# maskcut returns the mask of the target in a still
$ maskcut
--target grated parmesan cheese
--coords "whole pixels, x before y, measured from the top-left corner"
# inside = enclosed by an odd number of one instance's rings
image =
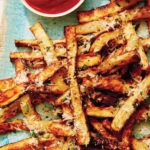
[[[45,60],[48,66],[52,63],[56,61],[57,61],[57,59],[52,52],[47,52],[44,56],[44,60]]]
[[[20,72],[14,79],[14,81],[18,84],[25,82],[28,82],[29,81],[27,75],[28,73],[29,72],[24,70]]]

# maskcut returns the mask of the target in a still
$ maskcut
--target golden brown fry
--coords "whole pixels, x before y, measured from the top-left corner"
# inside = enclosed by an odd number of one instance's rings
[[[0,124],[0,133],[2,134],[14,131],[24,130],[28,130],[28,129],[24,123],[23,120],[15,120],[11,122],[1,123]]]
[[[92,53],[89,53],[85,54],[80,54],[82,55],[78,56],[77,61],[77,67],[81,69],[86,69],[87,67],[91,67],[97,65],[101,63],[101,59],[100,55],[99,55]]]
[[[143,70],[146,70],[148,67],[148,59],[144,51],[141,40],[139,38],[137,35],[135,30],[131,22],[128,22],[124,28],[124,33],[127,40],[127,44],[124,48],[124,51],[128,51],[132,50],[137,49],[138,52],[140,56],[140,64]]]
[[[126,65],[128,65],[135,62],[139,62],[140,60],[138,52],[135,50],[132,51],[130,51],[120,55],[119,56],[117,52],[117,56],[109,58],[109,57],[102,62],[99,66],[91,68],[85,69],[87,70],[81,71],[79,72],[78,77],[81,78],[89,76],[92,77],[99,73],[101,74],[105,74],[113,71],[111,70],[117,67],[117,69],[121,69],[119,68],[122,67]],[[115,71],[117,71],[116,69]]]
[[[106,138],[112,140],[116,140],[117,142],[117,138],[109,133],[103,126],[102,123],[95,119],[91,118],[90,120],[89,118],[90,123],[99,134],[102,135],[103,138]]]
[[[16,60],[15,61],[15,68],[16,76],[18,76],[23,72],[26,70],[26,62],[24,60],[18,59]]]
[[[78,12],[78,19],[80,23],[89,22],[95,20],[99,20],[97,19],[103,18],[107,16],[112,15],[119,12],[124,10],[134,5],[140,1],[141,0],[129,1],[129,2],[125,0],[113,0],[112,2],[104,6],[93,9],[89,11],[84,11]]]
[[[139,8],[135,8],[128,10],[126,10],[117,14],[112,15],[114,16],[109,17],[105,17],[105,18],[94,21],[88,22],[89,23],[80,24],[75,26],[76,28],[76,33],[79,34],[86,34],[95,32],[99,31],[99,33],[102,33],[113,29],[113,31],[116,26],[119,26],[124,22],[132,21],[133,20],[145,18],[149,18],[150,16],[149,10],[150,6],[145,6],[147,7]]]
[[[74,126],[77,133],[77,143],[80,145],[86,145],[89,143],[90,139],[88,128],[86,122],[85,114],[84,114],[82,106],[82,103],[79,90],[77,81],[75,78],[75,73],[76,69],[75,67],[76,63],[77,49],[77,45],[75,31],[75,27],[69,26],[65,28],[66,46],[67,50],[68,60],[68,77],[70,80],[70,85],[71,101],[73,109],[74,122]]]
[[[31,31],[34,35],[36,39],[41,51],[43,55],[46,55],[47,52],[50,52],[51,53],[53,57],[57,57],[56,56],[54,49],[54,46],[51,40],[46,33],[44,29],[40,23],[36,23],[35,25],[30,28]]]
[[[10,55],[10,60],[13,62],[15,62],[16,59],[22,59],[30,61],[35,60],[41,60],[41,62],[44,58],[41,52],[39,51],[34,51],[32,52],[11,52]]]
[[[139,140],[134,138],[132,138],[132,146],[133,150],[149,150],[150,148],[149,144],[148,144],[150,140],[150,139]],[[145,143],[147,140],[147,144]]]
[[[31,100],[29,94],[27,94],[23,95],[20,99],[20,106],[23,114],[27,120],[28,121],[39,121],[40,119],[39,115],[38,114],[34,109],[33,104],[32,106]]]
[[[51,93],[52,94],[59,95],[64,93],[67,89],[66,88],[64,89],[61,87],[57,85],[43,85],[39,87],[35,86],[37,85],[31,84],[28,86],[28,91],[32,92],[41,93],[45,93],[50,94]]]
[[[111,127],[112,125],[113,130],[118,131],[120,131],[124,126],[126,122],[130,117],[136,109],[137,106],[144,100],[148,93],[148,89],[150,85],[149,83],[150,79],[150,75],[149,74],[140,82],[142,83],[139,83],[137,87],[133,89],[132,90],[130,97],[128,98],[127,99],[123,105],[118,111],[114,118]]]
[[[22,95],[23,95],[26,90],[27,86],[27,83],[21,83],[19,84],[18,84],[14,87],[11,89],[5,91],[1,93],[0,94],[0,106],[2,107],[6,106],[10,104],[16,100]]]
[[[120,78],[116,78],[111,76],[105,77],[101,76],[99,77],[97,76],[93,78],[83,78],[83,80],[82,84],[87,87],[91,87],[107,90],[118,93],[120,93],[124,94],[129,92],[132,88],[136,87],[136,85],[134,84],[124,82],[126,81]]]
[[[0,80],[0,92],[3,92],[12,88],[15,87],[16,84],[13,78],[10,78],[6,79]]]
[[[111,107],[104,107],[90,106],[92,107],[87,107],[86,112],[87,115],[90,116],[100,118],[111,118],[115,117],[116,114],[118,109],[110,106]]]
[[[116,29],[116,30],[109,32],[107,32],[103,34],[98,36],[92,44],[90,48],[90,51],[93,52],[100,52],[103,46],[107,45],[110,40],[116,40],[117,44],[123,44],[124,40],[122,33],[123,35],[123,31],[120,29]],[[120,36],[121,39],[117,38]]]
[[[70,103],[71,98],[70,94],[70,90],[65,91],[55,102],[56,107],[57,106],[62,105],[65,103]]]
[[[33,76],[31,80],[33,82],[36,84],[38,85],[36,86],[42,86],[44,81],[45,81],[49,78],[54,75],[54,73],[62,67],[62,64],[59,62],[55,62],[51,64],[51,65],[47,67],[39,73]]]
[[[18,99],[18,100],[11,104],[7,107],[4,108],[0,110],[0,123],[2,123],[6,121],[7,119],[12,118],[17,115],[17,114],[21,112],[20,104],[21,98]],[[41,102],[41,98],[38,97],[38,100],[35,96],[34,99],[36,101],[33,101],[34,105],[40,104],[42,101]]]
[[[37,41],[32,39],[28,40],[22,39],[20,40],[15,40],[14,42],[16,47],[27,47],[35,49],[39,49],[39,47]]]
[[[39,137],[39,141],[38,139],[33,137],[29,138],[13,143],[6,145],[0,148],[0,150],[34,150],[32,149],[38,150],[38,149],[43,147],[52,145],[54,142],[58,140],[58,139],[51,135],[52,136],[46,137]]]

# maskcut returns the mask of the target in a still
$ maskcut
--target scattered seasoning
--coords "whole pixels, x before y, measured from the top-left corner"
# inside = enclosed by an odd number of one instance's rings
[[[83,70],[87,69],[87,65],[85,63],[82,68]]]
[[[137,107],[138,105],[138,100],[137,98],[133,105],[133,107]]]
[[[43,41],[38,41],[38,44],[41,44],[42,42]]]
[[[48,45],[46,48],[47,53],[50,49],[50,47]]]
[[[26,109],[25,113],[26,115],[29,111],[29,106],[26,102]]]
[[[70,94],[69,94],[63,99],[62,100],[63,102],[69,100],[70,100]]]
[[[133,86],[129,86],[130,90],[131,89],[135,88]]]

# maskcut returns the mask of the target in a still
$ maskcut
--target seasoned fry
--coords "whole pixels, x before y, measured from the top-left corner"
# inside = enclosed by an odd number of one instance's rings
[[[10,104],[16,100],[18,99],[16,98],[18,98],[22,95],[23,95],[27,87],[27,84],[26,83],[22,83],[17,85],[13,88],[8,90],[7,90],[1,93],[0,94],[0,107],[2,107],[6,106]]]
[[[16,76],[20,76],[18,75],[22,74],[22,72],[26,70],[26,62],[24,60],[18,59],[15,61],[15,68]]]
[[[149,150],[149,145],[148,143],[147,145],[144,141],[144,140],[138,140],[134,138],[132,138],[132,146],[133,150]],[[149,142],[149,139],[145,139],[146,142],[147,140],[147,143]]]
[[[113,39],[117,39],[118,40],[116,40],[118,44],[122,44],[123,43],[123,39],[125,38],[122,37],[123,31],[120,29],[116,29],[116,30],[109,32],[107,32],[97,37],[96,39],[91,46],[90,49],[91,52],[100,52],[103,46],[108,44],[109,41]],[[118,36],[121,36],[122,39],[120,40],[116,38],[120,37]]]
[[[47,52],[50,52],[55,59],[56,55],[54,51],[54,46],[52,42],[46,33],[44,29],[40,23],[38,23],[36,24],[30,28],[31,31],[34,35],[36,39],[41,51],[43,55],[46,55]]]
[[[94,76],[99,73],[104,74],[108,73],[110,70],[112,73],[112,69],[115,67],[117,67],[118,70],[119,68],[124,66],[135,62],[139,62],[140,60],[138,52],[135,50],[131,51],[125,53],[121,55],[116,54],[118,55],[116,57],[112,57],[104,60],[100,65],[94,68],[93,66],[93,68],[89,68],[83,71],[80,71],[78,75],[78,77],[84,78],[82,77],[92,76],[90,75]],[[117,71],[116,69],[115,71]]]
[[[21,97],[20,102],[21,100],[20,105],[21,109],[23,114],[28,121],[30,120],[31,122],[31,120],[34,121],[36,120],[37,121],[41,120],[40,119],[39,115],[38,115],[34,109],[34,107],[32,105],[30,97],[28,94],[25,94],[25,95]]]
[[[117,112],[117,108],[111,107],[97,107],[93,106],[91,107],[87,107],[86,112],[87,115],[90,116],[96,117],[99,118],[111,118],[115,117],[115,116]]]
[[[22,59],[30,61],[33,60],[43,60],[44,57],[43,56],[41,52],[39,51],[34,51],[32,52],[11,52],[10,55],[10,60],[13,62],[15,62],[16,59]]]
[[[118,131],[119,131],[123,128],[125,123],[133,113],[136,109],[137,104],[138,105],[144,100],[148,93],[148,88],[150,85],[149,86],[150,75],[148,75],[140,82],[142,83],[139,83],[137,87],[133,89],[133,91],[132,95],[128,98],[124,104],[118,111],[114,118],[111,127],[112,125],[113,130]]]
[[[76,25],[76,33],[79,34],[87,34],[99,31],[101,33],[114,29],[116,26],[120,26],[123,22],[126,22],[138,19],[147,18],[149,18],[149,6],[141,8],[136,8],[128,10],[126,10],[117,14],[114,14],[114,15],[110,17],[106,17],[102,19],[98,19],[98,21],[96,20],[97,21],[92,21],[87,23]]]
[[[37,150],[41,147],[45,146],[49,146],[53,144],[52,143],[56,140],[57,141],[58,139],[53,136],[48,136],[50,137],[45,138],[41,136],[39,139],[40,140],[36,140],[38,139],[33,137],[25,139],[18,142],[12,143],[7,145],[0,148],[0,150],[28,150],[26,149],[30,150],[34,150],[33,149]]]
[[[25,125],[23,121],[24,120],[15,120],[15,121],[3,123],[0,123],[0,133],[3,134],[9,132],[21,130],[28,130],[28,129]]]
[[[77,66],[80,70],[80,67],[82,69],[86,69],[88,67],[94,66],[100,64],[101,62],[101,57],[98,55],[91,53],[87,53],[89,54],[83,54],[78,57],[77,60],[78,64],[77,62]]]
[[[80,145],[86,145],[89,143],[90,139],[89,132],[87,127],[85,115],[83,111],[82,104],[82,103],[79,90],[77,81],[75,78],[75,73],[76,67],[75,69],[76,62],[77,50],[77,46],[75,34],[75,27],[70,26],[69,28],[69,26],[65,28],[66,45],[68,52],[67,50],[68,60],[68,77],[70,80],[70,85],[71,101],[73,109],[74,123],[75,129],[77,133],[77,143]]]
[[[117,138],[112,135],[103,127],[102,123],[95,119],[90,119],[90,122],[91,124],[97,132],[101,135],[102,135],[102,137],[112,140],[118,141],[117,140]]]
[[[31,40],[27,40],[21,39],[23,40],[15,40],[14,42],[16,47],[27,47],[35,49],[39,49],[39,47],[37,41],[35,40],[29,39]]]
[[[64,88],[63,90],[63,87],[58,86],[60,85],[43,85],[39,87],[35,86],[37,85],[32,84],[28,86],[28,91],[32,92],[41,93],[46,93],[50,94],[51,93],[52,94],[59,95],[64,93],[68,88]]]
[[[42,86],[43,82],[45,81],[53,75],[54,75],[54,74],[57,70],[61,68],[61,63],[59,62],[54,62],[54,63],[47,67],[39,73],[37,74],[31,79],[32,81],[33,82],[37,84],[37,86]]]
[[[56,107],[57,106],[62,105],[65,103],[70,103],[71,98],[70,95],[70,90],[68,90],[63,93],[65,94],[62,94],[55,102]]]
[[[6,79],[0,80],[0,92],[3,92],[12,88],[15,87],[16,84],[13,78],[10,78]]]
[[[89,22],[95,20],[99,20],[97,19],[103,18],[109,15],[112,15],[119,12],[124,10],[134,5],[140,1],[140,0],[131,1],[121,0],[115,0],[110,3],[102,7],[99,7],[89,11],[78,12],[78,19],[80,23]]]
[[[97,76],[93,78],[91,79],[92,78],[87,79],[89,78],[85,78],[84,77],[83,82],[82,84],[87,87],[92,87],[101,89],[106,90],[112,91],[113,92],[125,94],[125,93],[129,93],[129,92],[132,88],[136,87],[136,85],[129,83],[127,83],[123,80],[122,79],[109,76],[107,77],[100,76],[100,77]]]

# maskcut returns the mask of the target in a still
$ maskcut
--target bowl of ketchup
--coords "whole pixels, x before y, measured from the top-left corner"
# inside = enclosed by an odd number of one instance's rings
[[[82,4],[84,0],[21,0],[22,2],[25,6],[26,7],[31,11],[41,16],[48,17],[58,17],[66,15],[70,13],[76,9]]]

